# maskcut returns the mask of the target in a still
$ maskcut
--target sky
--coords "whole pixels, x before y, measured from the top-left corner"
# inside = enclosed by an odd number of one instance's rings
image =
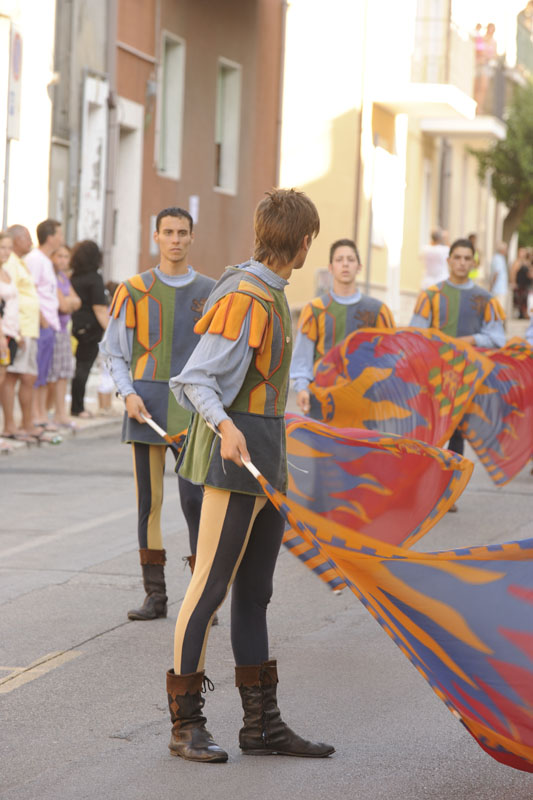
[[[496,37],[499,52],[507,52],[509,64],[514,64],[516,56],[516,16],[526,6],[527,0],[453,0],[453,19],[462,27],[470,31],[474,30],[476,23],[480,22],[483,26],[492,21],[496,27]]]

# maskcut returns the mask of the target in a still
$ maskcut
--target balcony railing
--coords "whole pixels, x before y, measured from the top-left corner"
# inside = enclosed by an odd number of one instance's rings
[[[473,42],[468,34],[446,18],[425,18],[419,17],[416,22],[415,43],[411,66],[411,78],[413,82],[422,83],[452,84],[472,98],[473,95],[475,68],[475,55]]]

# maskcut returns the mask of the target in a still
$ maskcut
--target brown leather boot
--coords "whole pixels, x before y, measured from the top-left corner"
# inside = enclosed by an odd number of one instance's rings
[[[165,550],[140,549],[140,559],[146,596],[141,608],[128,610],[127,619],[145,621],[167,616],[167,599],[164,572],[164,566],[166,559]]]
[[[196,561],[196,555],[192,554],[189,556],[184,556],[182,560],[188,563],[191,572],[191,576],[194,572],[194,569]],[[218,615],[215,612],[211,625],[216,627],[219,623]]]
[[[206,690],[206,686],[212,691],[213,685],[205,675],[204,671],[183,675],[176,675],[172,669],[167,674],[167,686],[168,700],[171,718],[173,725],[169,748],[172,755],[179,756],[187,760],[203,762],[225,762],[228,758],[228,754],[214,742],[212,735],[205,727],[206,719],[201,712],[205,703],[205,699],[201,692]]]
[[[315,743],[305,740],[290,729],[281,718],[276,696],[278,679],[276,661],[271,660],[258,665],[236,667],[236,685],[239,689],[244,710],[243,727],[239,733],[239,745],[244,754],[261,755],[269,755],[274,754],[317,758],[329,756],[335,751],[333,746],[322,743]]]

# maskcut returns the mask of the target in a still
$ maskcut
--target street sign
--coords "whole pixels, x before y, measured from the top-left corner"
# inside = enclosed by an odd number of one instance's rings
[[[7,136],[8,139],[19,139],[20,133],[20,114],[21,92],[22,54],[22,37],[20,31],[16,26],[11,25],[10,53],[9,80],[8,91]]]

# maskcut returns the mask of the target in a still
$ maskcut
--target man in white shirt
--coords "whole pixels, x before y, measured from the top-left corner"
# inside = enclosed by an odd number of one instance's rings
[[[38,372],[35,384],[34,401],[34,421],[37,426],[51,430],[58,430],[48,425],[46,404],[47,380],[52,360],[55,334],[60,328],[58,312],[59,303],[58,298],[56,274],[50,257],[64,242],[61,223],[51,219],[47,219],[39,224],[36,228],[39,247],[31,251],[25,258],[25,262],[33,277],[39,298],[40,312],[40,329],[37,354],[37,362]]]
[[[424,262],[424,273],[421,284],[421,289],[426,289],[448,278],[448,264],[447,260],[449,253],[449,247],[443,243],[443,238],[441,230],[434,230],[431,234],[431,244],[425,246],[421,252],[421,257]]]
[[[500,303],[505,312],[508,313],[507,303],[508,299],[509,276],[507,260],[508,245],[504,242],[500,242],[497,247],[492,259],[490,267],[490,285],[489,289],[492,294]]]

